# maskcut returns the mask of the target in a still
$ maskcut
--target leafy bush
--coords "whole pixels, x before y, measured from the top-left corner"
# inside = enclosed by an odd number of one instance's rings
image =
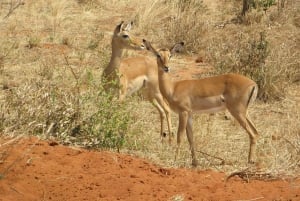
[[[1,111],[0,112],[0,121],[1,119],[0,129],[6,133],[23,133],[48,137],[54,137],[67,144],[74,144],[94,148],[119,148],[123,145],[125,140],[124,135],[126,134],[130,121],[130,114],[127,110],[126,104],[120,103],[112,94],[106,93],[101,84],[94,79],[93,73],[85,68],[78,73],[85,76],[78,77],[74,70],[71,70],[76,82],[69,85],[60,83],[67,82],[59,79],[56,75],[55,79],[48,79],[47,73],[40,72],[36,78],[23,83],[22,86],[5,90],[4,98],[0,100]],[[84,83],[86,89],[82,91],[81,87]],[[71,79],[71,74],[66,75]],[[40,68],[42,72],[44,68]]]
[[[254,1],[253,2],[252,7],[257,8],[263,8],[263,10],[266,10],[273,5],[275,5],[276,1],[277,0],[256,0]]]
[[[261,23],[262,19],[265,17],[266,13],[266,12],[271,6],[275,5],[276,1],[274,0],[243,0],[243,6],[241,16],[242,14],[242,19],[239,13],[238,14],[238,19],[245,24]],[[247,12],[247,16],[246,14]]]
[[[125,138],[124,137],[128,130],[131,120],[130,114],[127,110],[127,106],[126,103],[122,103],[117,100],[112,93],[107,92],[103,87],[103,84],[99,86],[95,86],[96,89],[95,94],[87,94],[84,99],[85,101],[92,100],[93,105],[92,108],[86,103],[87,111],[92,109],[93,113],[86,117],[84,121],[81,124],[80,133],[79,137],[84,145],[90,147],[100,147],[115,148],[120,149],[125,142]],[[111,84],[111,86],[117,87],[115,82]]]

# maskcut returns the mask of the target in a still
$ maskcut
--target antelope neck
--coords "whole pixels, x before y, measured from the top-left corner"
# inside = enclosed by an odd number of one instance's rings
[[[172,80],[170,78],[169,73],[164,71],[165,70],[160,70],[159,73],[159,85],[161,92],[163,95],[168,101],[172,100],[172,97],[174,89],[174,84]]]
[[[112,52],[111,56],[110,61],[107,67],[105,68],[104,73],[106,76],[109,75],[116,70],[119,69],[121,62],[122,55],[123,53],[123,49],[117,48],[112,41]]]

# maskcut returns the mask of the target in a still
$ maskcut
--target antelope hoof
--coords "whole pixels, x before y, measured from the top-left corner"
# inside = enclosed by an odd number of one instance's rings
[[[162,138],[165,138],[167,135],[167,133],[165,132],[162,133]]]
[[[224,117],[225,120],[231,120],[231,117],[230,116],[225,114]]]
[[[255,161],[252,156],[251,159],[249,156],[248,163],[249,164],[255,164]]]
[[[253,160],[248,160],[248,164],[255,164],[255,161]]]
[[[192,165],[193,167],[197,167],[198,165],[198,161],[195,159],[192,160]]]

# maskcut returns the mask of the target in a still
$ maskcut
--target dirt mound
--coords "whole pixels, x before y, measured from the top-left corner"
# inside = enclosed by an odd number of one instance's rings
[[[160,200],[164,201],[169,200],[287,200],[300,200],[300,180],[281,181],[260,181],[252,180],[248,183],[237,177],[233,177],[229,181],[225,182],[226,174],[208,170],[186,169],[174,169],[164,168],[154,165],[147,161],[133,156],[103,151],[99,152],[63,146],[53,142],[43,141],[36,138],[20,138],[16,140],[6,139],[0,139],[0,201],[33,200],[107,200]]]

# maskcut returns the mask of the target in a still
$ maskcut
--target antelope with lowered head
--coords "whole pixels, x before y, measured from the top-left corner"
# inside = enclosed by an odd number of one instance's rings
[[[254,125],[250,120],[247,114],[247,109],[250,103],[254,101],[256,98],[258,88],[256,83],[252,80],[242,75],[231,73],[217,76],[194,80],[190,80],[172,81],[169,74],[170,70],[168,63],[171,56],[171,51],[167,49],[156,50],[149,41],[143,40],[144,43],[147,49],[153,53],[157,58],[158,76],[160,90],[165,99],[167,100],[172,110],[176,112],[179,116],[179,123],[177,135],[177,147],[175,157],[175,161],[178,154],[183,134],[186,132],[190,147],[192,159],[192,165],[196,167],[198,163],[195,154],[195,147],[193,138],[192,121],[192,116],[193,112],[206,113],[213,113],[227,109],[246,131],[248,133],[250,141],[250,145],[248,157],[248,162],[253,164],[256,150],[256,143],[259,135]],[[185,43],[179,43],[183,45]]]

